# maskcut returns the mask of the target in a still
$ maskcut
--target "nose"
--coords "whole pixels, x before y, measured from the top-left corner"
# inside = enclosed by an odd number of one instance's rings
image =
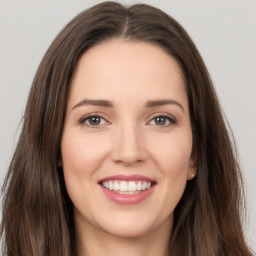
[[[112,147],[112,160],[116,163],[122,164],[123,165],[128,166],[140,163],[146,160],[147,157],[146,146],[145,142],[141,133],[138,128],[129,126],[122,129],[121,128],[116,131],[114,135],[114,139]]]

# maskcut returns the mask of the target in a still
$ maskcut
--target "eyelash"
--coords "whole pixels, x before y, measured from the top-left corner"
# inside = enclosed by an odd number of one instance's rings
[[[95,113],[94,113],[87,115],[83,117],[79,120],[79,123],[86,126],[90,128],[98,128],[102,126],[103,125],[110,124],[106,119],[99,114]],[[150,123],[154,120],[156,120],[156,118],[164,118],[165,120],[167,119],[170,123],[166,125],[167,124],[159,125],[155,125],[161,128],[165,128],[176,124],[177,122],[177,120],[172,116],[168,114],[164,113],[163,114],[159,114],[150,119],[150,121],[146,123],[149,124]],[[90,120],[90,118],[100,118],[100,119],[105,121],[107,123],[105,124],[100,124],[96,125],[88,124],[85,122]]]
[[[86,121],[88,121],[93,118],[100,118],[102,121],[102,119],[105,120],[106,123],[108,123],[105,118],[101,116],[102,115],[96,113],[92,113],[92,114],[87,115],[81,118],[79,122],[80,123],[83,125],[84,125],[91,128],[100,128],[98,127],[102,126],[102,124],[96,125],[86,124]]]
[[[157,119],[155,118],[162,118],[166,119],[170,122],[169,124],[159,125],[155,125],[161,128],[165,128],[176,124],[177,122],[177,120],[171,115],[164,113],[161,114],[158,114],[152,118],[151,119],[148,123],[152,122],[152,121]]]

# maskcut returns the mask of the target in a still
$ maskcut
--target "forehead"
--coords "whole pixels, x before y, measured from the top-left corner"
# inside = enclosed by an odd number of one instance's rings
[[[182,72],[177,62],[165,51],[160,47],[156,45],[144,42],[132,42],[121,39],[117,39],[102,43],[92,47],[81,56],[76,67],[71,84],[70,97],[71,101],[76,100],[83,95],[85,97],[111,98],[115,95],[123,96],[121,95],[134,95],[134,97],[140,97],[145,100],[149,100],[154,96],[155,98],[172,97],[185,97],[185,85]]]

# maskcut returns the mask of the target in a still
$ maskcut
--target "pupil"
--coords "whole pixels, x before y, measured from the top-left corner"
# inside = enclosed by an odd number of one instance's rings
[[[156,124],[161,125],[165,125],[166,121],[166,118],[164,117],[158,117],[155,119],[156,123]]]
[[[89,123],[92,125],[99,125],[100,123],[100,117],[92,117],[89,119]]]

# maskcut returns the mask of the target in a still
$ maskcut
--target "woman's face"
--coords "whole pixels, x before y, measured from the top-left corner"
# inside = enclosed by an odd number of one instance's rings
[[[128,237],[133,237],[150,234],[157,230],[164,234],[169,234],[172,226],[173,212],[183,193],[188,179],[192,177],[194,161],[191,157],[192,145],[192,134],[190,122],[188,103],[182,73],[176,61],[158,46],[142,42],[128,42],[120,39],[106,42],[93,47],[83,54],[77,65],[71,84],[61,144],[61,164],[63,169],[67,191],[74,205],[74,212],[75,220],[81,232],[85,231],[106,232],[115,236]]]

